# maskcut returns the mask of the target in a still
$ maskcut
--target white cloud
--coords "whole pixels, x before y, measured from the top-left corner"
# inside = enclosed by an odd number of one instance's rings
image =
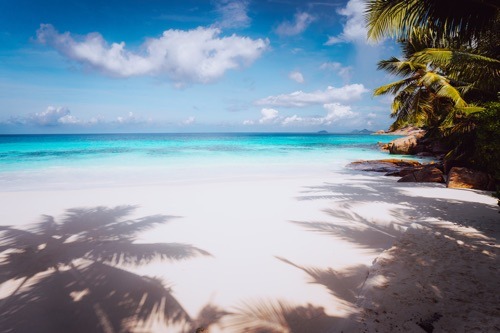
[[[296,115],[292,115],[294,116],[290,116],[283,119],[282,124],[283,125],[288,125],[296,123],[302,123],[304,122],[304,118],[300,117]]]
[[[123,116],[119,116],[116,118],[116,122],[122,124],[127,124],[140,122],[140,120],[135,116],[133,112],[130,112],[126,115],[128,116],[121,117]]]
[[[269,40],[255,39],[233,35],[226,37],[220,37],[221,31],[216,28],[206,28],[200,27],[193,30],[165,30],[160,38],[148,38],[141,48],[142,52],[133,52],[125,49],[125,42],[113,43],[109,45],[99,33],[91,33],[77,40],[68,32],[60,33],[51,25],[43,23],[37,33],[37,40],[56,49],[61,54],[80,63],[113,76],[124,77],[147,75],[168,77],[178,85],[195,82],[200,83],[209,83],[223,76],[227,70],[240,68],[249,65],[259,58],[269,44]]]
[[[290,73],[289,76],[290,79],[296,81],[298,83],[304,83],[304,78],[301,72],[295,71],[294,71]]]
[[[248,1],[244,0],[236,1],[238,0],[220,0],[216,5],[216,9],[221,17],[221,21],[214,25],[221,28],[245,28],[250,26],[251,20],[247,14],[248,8]]]
[[[337,103],[330,103],[328,104],[324,104],[323,107],[327,112],[326,116],[320,117],[302,117],[295,115],[287,117],[282,120],[281,124],[285,126],[292,125],[310,126],[311,125],[330,125],[342,119],[352,118],[358,115],[351,111],[351,107]]]
[[[328,112],[324,119],[325,119],[326,124],[329,124],[337,120],[347,118],[351,118],[355,116],[356,115],[355,113],[351,111],[351,107],[350,106],[342,105],[338,103],[329,103],[331,104],[326,104],[323,106]]]
[[[278,115],[279,111],[271,108],[264,108],[261,111],[261,115],[263,116],[259,119],[259,123],[263,124],[266,123],[270,123],[275,121],[278,119]]]
[[[309,25],[316,19],[309,14],[304,12],[300,12],[295,14],[293,22],[287,21],[282,22],[276,29],[275,31],[278,35],[283,36],[290,36],[297,35],[301,33],[306,30]]]
[[[352,111],[350,106],[339,104],[341,103],[328,103],[323,105],[323,109],[325,110],[326,114],[322,116],[300,116],[296,114],[289,116],[283,116],[279,115],[279,111],[271,108],[263,108],[261,111],[261,117],[258,121],[252,120],[244,120],[242,125],[269,124],[275,124],[285,126],[306,127],[324,125],[331,125],[345,119],[358,118],[359,114]]]
[[[333,45],[339,43],[359,42],[363,43],[367,43],[367,28],[366,28],[364,15],[366,7],[365,1],[361,0],[349,0],[345,7],[338,10],[337,13],[347,18],[343,28],[342,33],[337,36],[330,36],[325,44],[326,45]]]
[[[158,122],[150,118],[146,118],[135,114],[129,111],[126,115],[106,119],[100,115],[87,118],[81,118],[72,115],[70,110],[66,107],[62,107],[48,106],[44,111],[21,116],[10,117],[7,121],[0,121],[0,125],[23,127],[29,127],[47,128],[51,130],[57,128],[72,129],[107,128],[117,128],[140,125],[158,125]]]
[[[191,116],[189,117],[183,121],[184,126],[185,125],[189,125],[194,123],[195,121],[195,117],[193,116]]]
[[[81,122],[76,118],[71,116],[69,108],[64,107],[60,107],[48,106],[45,111],[37,113],[31,115],[26,119],[28,123],[30,123],[42,126],[54,126],[62,124],[73,124]]]
[[[372,113],[368,113],[367,118],[369,119],[373,119],[377,117],[377,115],[375,113],[371,112]]]
[[[332,71],[336,73],[345,81],[349,81],[350,78],[352,73],[353,68],[350,66],[342,66],[342,64],[338,62],[325,62],[327,63],[323,63],[320,67],[320,69],[324,70],[328,70]]]
[[[323,91],[320,90],[309,93],[301,91],[296,91],[289,94],[283,94],[274,96],[270,96],[256,101],[255,104],[260,105],[290,107],[303,107],[311,105],[326,104],[339,101],[344,102],[358,100],[362,94],[368,91],[362,84],[352,84],[337,88],[329,86]]]

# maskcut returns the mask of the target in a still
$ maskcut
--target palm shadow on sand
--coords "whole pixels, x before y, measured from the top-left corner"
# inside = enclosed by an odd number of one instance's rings
[[[288,302],[281,300],[257,300],[255,301],[242,303],[230,317],[227,325],[230,329],[230,332],[239,333],[283,333],[340,332],[342,326],[351,319],[345,318],[331,316],[325,313],[324,308],[309,304],[302,306],[295,306]]]
[[[134,219],[126,219],[134,211],[135,206],[120,206],[112,208],[102,207],[69,209],[61,220],[57,221],[51,216],[43,216],[42,221],[29,228],[24,229],[5,226],[0,229],[0,284],[9,283],[14,286],[8,295],[0,301],[0,332],[131,332],[139,329],[146,330],[151,324],[172,325],[190,330],[197,321],[190,317],[173,295],[171,289],[160,279],[136,275],[124,269],[128,266],[138,266],[156,260],[173,261],[211,255],[205,251],[191,245],[176,243],[165,243],[145,244],[135,242],[138,234],[172,220],[174,216],[157,215]],[[205,326],[222,315],[216,307],[208,305],[203,313]]]
[[[282,300],[255,300],[250,302],[243,302],[233,313],[228,316],[227,326],[231,332],[240,333],[275,333],[346,332],[351,332],[353,325],[358,319],[358,315],[353,313],[342,316],[333,316],[326,313],[324,308],[313,304],[298,305]],[[357,299],[358,292],[368,273],[368,267],[361,265],[350,267],[341,271],[336,271],[332,269],[322,269],[311,267],[303,267],[281,257],[275,257],[280,261],[304,271],[311,278],[310,283],[320,284],[329,290],[330,294],[344,305],[353,307]]]
[[[336,200],[335,209],[324,209],[329,219],[310,221],[289,221],[307,230],[345,241],[358,248],[380,252],[386,250],[385,255],[378,257],[368,275],[367,283],[357,290],[363,295],[351,299],[361,307],[356,331],[365,331],[374,322],[390,325],[397,320],[405,325],[401,330],[431,332],[439,321],[458,326],[466,324],[460,320],[462,312],[451,315],[441,315],[447,309],[459,308],[461,299],[467,299],[468,310],[492,321],[492,316],[482,305],[485,300],[480,294],[447,282],[469,275],[475,282],[475,288],[493,293],[498,287],[498,277],[497,240],[500,235],[498,231],[498,207],[472,200],[446,197],[451,191],[431,193],[428,188],[441,188],[443,185],[395,183],[392,179],[378,178],[355,180],[347,184],[328,184],[308,187],[296,200]],[[347,299],[352,296],[350,286],[342,286],[343,281],[337,281],[338,273],[331,274],[326,270],[299,266],[287,260],[281,260],[304,271],[312,278],[312,282],[324,285],[336,296]],[[439,256],[432,253],[436,248],[453,258],[469,258],[469,254],[474,256],[474,261],[465,261],[463,266],[454,264],[454,260],[439,260]],[[405,314],[386,312],[388,304],[396,304],[394,308],[410,308],[404,295],[413,295],[410,302],[417,305]],[[389,287],[397,291],[383,299],[370,297],[378,288],[382,290]],[[354,210],[364,205],[372,210],[363,217]],[[460,218],[458,222],[452,213],[460,207]],[[418,193],[414,189],[425,186],[427,192]],[[396,204],[383,206],[378,210],[377,203]],[[492,270],[487,274],[479,274],[486,270]],[[439,272],[441,279],[434,278]],[[416,274],[418,281],[410,274]],[[436,247],[427,248],[429,244]]]

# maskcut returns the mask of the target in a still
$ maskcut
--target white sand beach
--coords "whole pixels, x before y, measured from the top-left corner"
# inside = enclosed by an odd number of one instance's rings
[[[193,319],[208,303],[230,313],[208,328],[210,332],[237,332],[246,319],[250,333],[252,325],[262,325],[272,332],[432,332],[428,325],[435,327],[434,332],[497,332],[500,328],[500,280],[498,255],[499,215],[495,199],[487,192],[445,189],[443,185],[397,183],[396,179],[375,174],[350,171],[325,171],[316,173],[305,170],[280,174],[235,176],[205,175],[192,181],[180,181],[172,178],[156,183],[92,184],[86,183],[32,184],[0,190],[0,220],[3,225],[21,226],[39,221],[42,215],[62,216],[67,208],[130,205],[137,207],[127,219],[159,214],[175,216],[165,224],[140,234],[137,243],[186,243],[208,252],[211,256],[202,256],[174,262],[160,261],[138,266],[123,266],[136,274],[160,278],[170,286],[173,295]],[[265,303],[287,310],[283,317],[255,318],[241,313]],[[2,297],[9,295],[16,283],[5,283],[0,290]],[[170,332],[175,330],[154,326],[153,331]]]

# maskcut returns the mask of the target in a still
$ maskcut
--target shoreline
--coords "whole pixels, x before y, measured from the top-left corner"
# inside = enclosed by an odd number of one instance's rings
[[[240,312],[245,302],[255,305],[260,299],[272,304],[279,301],[298,313],[300,323],[311,330],[318,329],[308,316],[324,318],[321,322],[332,327],[345,327],[345,333],[362,331],[352,327],[359,321],[365,324],[372,319],[381,321],[379,329],[386,330],[388,322],[360,312],[357,294],[381,304],[388,301],[387,295],[371,288],[364,282],[369,271],[368,283],[398,266],[398,261],[394,261],[377,270],[385,256],[395,251],[415,224],[447,223],[485,227],[478,217],[485,221],[497,219],[496,202],[484,192],[447,189],[444,185],[396,183],[396,179],[359,171],[344,170],[294,178],[293,173],[279,178],[251,178],[228,181],[214,180],[207,182],[148,184],[141,186],[108,187],[73,190],[63,189],[13,192],[1,191],[0,198],[7,209],[0,214],[3,221],[14,221],[20,224],[33,223],[43,214],[59,217],[67,208],[127,205],[139,205],[131,218],[159,214],[180,216],[167,224],[140,235],[136,241],[149,243],[174,242],[191,244],[210,253],[212,257],[201,257],[173,263],[161,262],[126,269],[138,274],[161,277],[170,283],[175,296],[192,318],[196,318],[207,302],[229,312]],[[210,326],[210,332],[233,332],[228,326],[238,317],[226,316],[216,325]],[[16,210],[20,202],[30,209]],[[445,318],[450,315],[440,309],[439,313]],[[418,282],[419,276],[413,276],[414,282]],[[496,245],[491,253],[498,253]],[[403,271],[399,267],[396,276]],[[391,285],[400,285],[396,280]]]

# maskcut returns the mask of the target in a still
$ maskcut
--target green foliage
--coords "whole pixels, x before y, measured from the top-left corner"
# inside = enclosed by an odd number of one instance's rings
[[[410,59],[400,60],[394,57],[390,59],[379,61],[378,68],[386,71],[394,75],[404,76],[403,79],[375,89],[374,94],[375,96],[387,94],[391,94],[395,95],[392,105],[391,117],[395,118],[394,122],[391,126],[391,130],[410,125],[421,127],[434,127],[438,128],[447,115],[452,113],[454,109],[465,109],[469,107],[463,99],[458,89],[455,88],[447,77],[440,74],[434,69],[429,69],[427,64]],[[449,123],[453,118],[448,118]]]
[[[410,59],[415,62],[427,64],[433,68],[439,68],[441,72],[447,73],[447,77],[454,81],[455,85],[459,85],[467,87],[462,92],[466,93],[472,89],[480,90],[494,98],[496,93],[500,88],[500,60],[459,49],[431,48],[427,48],[413,54]]]
[[[492,102],[486,104],[483,112],[478,113],[476,117],[477,125],[475,133],[475,141],[474,154],[471,161],[476,167],[489,173],[498,181],[500,181],[500,102]]]
[[[373,95],[394,94],[391,117],[396,118],[390,130],[411,125],[427,128],[427,139],[439,140],[451,149],[445,157],[447,165],[462,165],[485,171],[491,174],[500,185],[500,104],[498,100],[500,88],[500,18],[498,1],[488,0],[368,0],[366,15],[369,39],[378,40],[389,37],[398,39],[402,47],[403,61],[394,57],[379,62],[378,68],[403,78],[376,89]]]
[[[488,31],[493,30],[498,18],[499,2],[492,0],[368,0],[366,16],[368,27],[368,37],[373,40],[380,40],[385,37],[408,38],[416,28],[433,31],[438,38],[453,38],[468,41],[481,39],[486,36]]]

